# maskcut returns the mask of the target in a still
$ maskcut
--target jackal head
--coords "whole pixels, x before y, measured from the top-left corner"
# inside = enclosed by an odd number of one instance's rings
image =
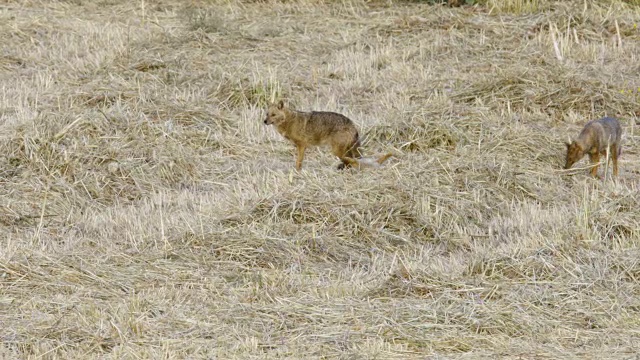
[[[567,150],[566,157],[565,169],[569,169],[572,165],[581,159],[584,155],[584,151],[582,147],[575,141],[570,143],[566,143]]]
[[[270,104],[267,109],[267,115],[264,121],[266,125],[276,124],[280,123],[285,120],[286,115],[284,110],[285,110],[284,102],[281,99],[278,103],[274,104]]]

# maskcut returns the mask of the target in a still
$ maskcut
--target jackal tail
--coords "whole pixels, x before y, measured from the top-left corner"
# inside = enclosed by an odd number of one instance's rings
[[[351,166],[359,169],[363,168],[368,167],[378,168],[382,166],[384,162],[394,155],[393,153],[388,153],[374,156],[357,158],[345,157],[344,160]]]

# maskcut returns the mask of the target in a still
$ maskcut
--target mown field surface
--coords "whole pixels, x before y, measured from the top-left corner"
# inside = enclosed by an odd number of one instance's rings
[[[136,1],[23,1],[0,2],[0,358],[59,359],[309,359],[634,358],[640,349],[640,140],[636,128],[640,111],[640,7],[620,1],[487,1],[474,6],[453,7],[385,1]],[[366,156],[388,151],[398,154],[381,169],[337,171],[338,160],[325,149],[309,149],[302,171],[294,171],[294,147],[263,122],[267,102],[282,98],[297,109],[335,111],[351,117],[361,131]],[[565,140],[576,136],[585,122],[605,115],[620,116],[624,131],[619,178],[590,179],[587,159],[564,171]]]

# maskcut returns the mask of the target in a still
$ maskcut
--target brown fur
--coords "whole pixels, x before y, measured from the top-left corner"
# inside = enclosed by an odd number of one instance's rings
[[[565,169],[569,169],[572,165],[581,159],[585,154],[589,155],[590,161],[593,166],[591,170],[591,175],[596,177],[598,164],[600,159],[600,155],[610,154],[613,165],[613,175],[618,176],[618,158],[621,152],[621,139],[622,129],[617,119],[608,117],[605,117],[600,119],[591,121],[586,124],[576,140],[570,143],[566,143],[567,149]]]
[[[306,148],[310,146],[329,146],[333,154],[341,160],[340,169],[352,166],[346,158],[360,158],[360,144],[358,132],[353,122],[343,115],[332,112],[301,112],[290,109],[281,100],[276,104],[269,105],[264,123],[268,125],[273,124],[278,132],[293,143],[297,149],[296,170],[301,169]]]

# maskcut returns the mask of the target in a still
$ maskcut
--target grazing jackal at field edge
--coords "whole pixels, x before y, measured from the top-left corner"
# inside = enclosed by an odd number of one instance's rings
[[[597,177],[597,169],[601,154],[606,156],[608,151],[611,157],[613,165],[613,175],[618,176],[618,158],[621,152],[621,139],[622,129],[617,119],[609,117],[605,117],[600,119],[591,121],[586,124],[576,140],[570,143],[566,143],[567,149],[565,169],[569,169],[573,164],[581,159],[585,154],[589,154],[590,161],[593,166],[591,170],[591,175]]]
[[[359,150],[360,144],[358,132],[353,122],[345,116],[334,112],[299,112],[286,107],[281,99],[277,104],[268,105],[267,116],[263,123],[276,126],[277,131],[287,139],[293,142],[297,149],[296,169],[301,170],[305,149],[310,146],[330,146],[333,154],[339,158],[342,162],[338,168],[352,167],[352,163],[346,158],[355,159],[362,157]]]

